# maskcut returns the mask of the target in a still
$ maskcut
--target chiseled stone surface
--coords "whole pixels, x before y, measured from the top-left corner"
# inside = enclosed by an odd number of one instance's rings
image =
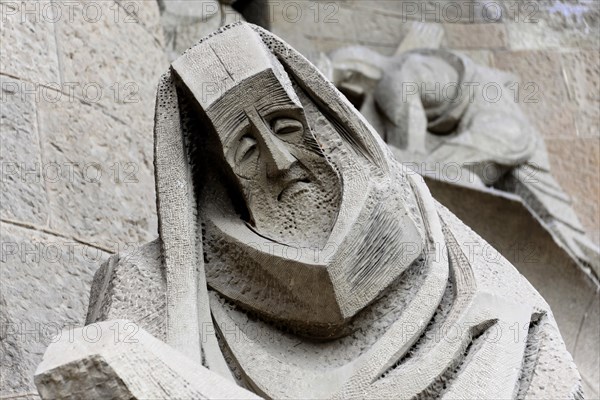
[[[2,306],[3,318],[9,323],[2,327],[1,339],[3,376],[5,365],[11,370],[10,379],[3,379],[0,389],[0,395],[35,391],[33,384],[33,374],[47,346],[63,327],[76,327],[84,324],[90,285],[93,275],[99,263],[109,255],[102,251],[71,240],[2,222],[0,226],[1,239],[0,270],[0,291],[7,307]],[[12,366],[17,366],[16,370],[11,369]]]
[[[342,95],[313,66],[279,38],[255,26],[239,24],[215,32],[177,59],[159,83],[155,143],[159,239],[126,259],[114,255],[94,276],[87,323],[127,318],[206,368],[267,398],[523,398],[581,398],[581,379],[564,344],[549,307],[533,288],[503,257],[488,258],[492,248],[444,207],[435,202],[420,176],[410,175],[394,158],[386,145]],[[132,374],[126,351],[110,340],[102,350],[104,361],[83,356],[83,364],[61,355],[60,346],[51,346],[35,380],[44,399],[53,397],[52,393],[92,395],[107,383],[135,381],[149,389],[162,380],[163,364],[141,349],[135,350],[142,374]],[[175,393],[191,388],[180,383],[186,372],[170,368],[174,388],[158,390]],[[219,92],[208,92],[203,84],[208,78],[221,84]],[[110,385],[108,392],[121,397],[122,385]],[[199,107],[204,118],[187,112],[189,105]],[[326,249],[329,245],[333,250],[307,254],[304,249]],[[450,325],[458,330],[452,338],[445,329]],[[91,372],[82,376],[76,372],[83,369]],[[518,336],[507,334],[516,327]]]
[[[0,6],[2,10],[0,29],[0,41],[1,45],[0,58],[0,72],[25,79],[29,81],[46,84],[53,83],[60,84],[59,65],[56,52],[57,48],[54,33],[55,9],[49,0],[44,0],[33,2],[1,1]]]
[[[0,333],[2,366],[0,394],[22,394],[36,397],[31,377],[56,326],[42,324],[83,324],[91,276],[108,253],[97,250],[93,245],[114,252],[125,249],[127,243],[151,239],[156,233],[154,186],[152,174],[152,132],[156,82],[168,64],[161,45],[161,30],[157,1],[104,1],[64,2],[56,1],[22,2],[2,1],[2,20],[0,24],[0,63],[2,131],[1,154],[2,170],[0,216],[8,222],[2,224],[1,308],[3,325]],[[132,18],[127,12],[132,6],[137,8],[139,20]],[[14,162],[23,167],[13,172],[9,164]],[[61,254],[58,262],[52,258],[56,247]],[[12,256],[12,243],[16,243],[18,251]],[[62,13],[56,20],[51,11]],[[11,221],[32,229],[16,227]]]
[[[2,292],[0,292],[0,362],[1,366],[0,381],[0,396],[12,392],[16,393],[21,392],[31,387],[30,371],[27,368],[27,360],[24,358],[22,346],[18,339],[14,337],[14,332],[17,332],[17,326],[9,314],[9,307]]]
[[[596,50],[574,50],[566,52],[561,52],[564,82],[567,87],[567,94],[570,102],[574,102],[577,106],[576,119],[577,135],[581,138],[600,138],[600,95],[600,51]]]
[[[39,106],[39,129],[44,132],[43,151],[47,162],[59,166],[61,174],[58,179],[46,180],[51,212],[50,227],[54,230],[73,236],[115,252],[119,243],[135,243],[153,238],[157,229],[155,211],[152,158],[152,137],[150,132],[142,132],[133,124],[128,124],[109,116],[101,108],[86,104],[76,99],[72,101],[64,98],[58,103],[41,102]]]
[[[71,338],[64,335],[49,347],[36,373],[35,381],[41,396],[46,399],[53,398],[74,398],[81,397],[106,398],[127,400],[134,399],[186,399],[190,398],[239,400],[244,399],[259,400],[258,396],[238,386],[190,359],[142,329],[138,325],[126,320],[118,320],[105,322],[74,330]],[[86,340],[89,335],[86,331],[99,332],[98,340]]]
[[[573,140],[546,140],[551,165],[557,179],[572,197],[574,207],[589,235],[596,243],[600,242],[600,205],[598,201],[600,197],[600,181],[598,177],[598,165],[600,165],[600,138],[578,138]]]
[[[155,40],[159,42],[161,45],[164,44],[164,40],[162,26],[160,20],[160,16],[159,7],[152,6],[148,6],[146,0],[115,0],[121,7],[123,11],[132,17],[131,19],[126,19],[127,22],[135,22],[141,25],[154,36]],[[123,18],[120,20],[124,20],[124,16]]]
[[[87,102],[106,108],[110,114],[136,129],[147,137],[151,137],[153,124],[152,114],[155,98],[155,83],[168,64],[160,45],[148,31],[114,3],[102,1],[93,3],[98,12],[98,22],[89,22],[91,11],[84,13],[86,1],[73,8],[73,19],[59,21],[56,25],[56,36],[59,43],[59,56],[64,82],[74,85],[74,93]]]
[[[454,49],[487,49],[506,48],[508,44],[505,27],[505,25],[500,23],[492,24],[444,24],[444,28],[446,33],[447,47]]]
[[[600,186],[598,179],[598,170],[600,163],[600,139],[598,139],[600,119],[597,96],[592,95],[598,86],[600,62],[593,52],[560,53],[549,51],[507,51],[494,53],[494,62],[496,67],[514,72],[520,77],[520,98],[522,105],[530,114],[532,120],[537,126],[546,143],[552,170],[558,182],[572,197],[574,208],[592,240],[596,243],[600,243],[600,216],[598,210],[598,202]]]
[[[164,35],[164,49],[168,59],[172,61],[202,38],[210,34],[220,27],[228,24],[245,20],[243,16],[229,5],[215,0],[197,0],[192,2],[185,0],[169,0],[160,2],[161,7],[160,18]],[[251,6],[257,2],[248,4]]]
[[[510,2],[507,12],[509,18],[505,18],[510,46],[513,50],[534,50],[547,49],[562,50],[566,48],[597,49],[600,45],[600,36],[597,32],[600,28],[600,3],[596,1],[587,1],[583,0],[567,1],[563,0],[553,1],[546,0],[537,2],[532,2],[525,0]]]
[[[0,148],[0,217],[40,225],[46,225],[48,218],[48,200],[44,185],[44,172],[42,166],[42,158],[40,152],[40,141],[37,122],[35,94],[24,94],[22,89],[30,84],[4,76],[0,76],[0,133],[2,142]]]
[[[549,233],[531,214],[518,198],[504,198],[496,196],[492,192],[475,190],[434,180],[426,180],[434,197],[444,204],[464,222],[483,237],[492,238],[490,244],[512,263],[540,293],[549,304],[552,309],[566,346],[572,355],[581,374],[586,399],[596,399],[599,393],[600,359],[598,332],[600,321],[597,304],[600,298],[596,286],[561,248],[555,245],[553,239]],[[496,253],[491,252],[491,259]]]
[[[519,78],[519,103],[535,123],[544,139],[554,138],[567,139],[576,139],[575,120],[575,105],[569,102],[565,85],[562,81],[561,59],[559,53],[548,51],[499,51],[494,53],[494,61],[496,68],[515,73]],[[507,95],[514,96],[514,90],[507,91]]]

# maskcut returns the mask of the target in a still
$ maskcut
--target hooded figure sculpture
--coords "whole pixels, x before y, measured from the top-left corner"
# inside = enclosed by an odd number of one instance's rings
[[[128,319],[159,339],[161,362],[152,364],[151,379],[140,373],[128,374],[125,366],[150,370],[146,356],[105,358],[131,397],[196,395],[224,397],[230,387],[242,387],[266,398],[435,398],[443,396],[468,398],[581,397],[579,375],[563,343],[548,305],[505,259],[499,256],[489,262],[491,247],[434,200],[420,177],[410,174],[394,161],[386,145],[351,105],[308,61],[274,35],[249,24],[234,24],[214,33],[186,52],[163,77],[158,90],[155,131],[155,169],[160,238],[127,257],[114,256],[95,274],[86,323]],[[48,361],[62,349],[59,342],[50,347],[35,379],[43,398],[98,386],[99,368],[85,365],[96,372],[70,379],[64,363]],[[194,362],[221,376],[218,387],[189,393],[204,377],[191,378],[168,358],[186,354],[178,363]],[[56,375],[71,381],[68,390],[52,384]],[[123,353],[107,344],[100,352]]]
[[[600,276],[600,249],[588,237],[572,206],[572,201],[552,175],[545,143],[511,91],[519,79],[511,74],[477,64],[467,56],[446,50],[429,48],[437,43],[426,32],[433,27],[416,24],[394,56],[387,57],[365,47],[355,46],[340,48],[330,53],[331,59],[324,58],[323,68],[339,89],[345,93],[391,147],[395,156],[429,178],[482,191],[489,187],[518,195],[535,217],[552,236],[557,244],[586,272]],[[410,44],[418,48],[407,48]],[[474,190],[472,197],[478,196]]]

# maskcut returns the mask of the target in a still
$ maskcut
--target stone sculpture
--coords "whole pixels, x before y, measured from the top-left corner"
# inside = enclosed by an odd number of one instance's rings
[[[385,57],[365,47],[346,47],[333,52],[321,64],[331,80],[346,94],[391,147],[397,158],[412,165],[418,172],[431,178],[474,187],[490,187],[517,194],[551,233],[558,244],[583,268],[600,275],[600,249],[586,237],[585,231],[571,206],[571,200],[552,176],[544,142],[515,99],[512,89],[519,80],[513,75],[477,64],[468,57],[458,53],[435,48],[442,39],[438,28],[415,24],[394,56]]]
[[[217,382],[224,396],[279,398],[582,398],[579,374],[563,343],[548,305],[526,280],[503,258],[496,264],[486,260],[487,244],[432,197],[421,178],[409,174],[393,157],[388,147],[355,109],[313,65],[277,37],[256,26],[242,23],[227,26],[201,41],[174,62],[159,84],[155,120],[155,168],[160,237],[132,254],[112,256],[98,271],[93,282],[87,323],[99,328],[131,321],[140,336],[136,343],[121,346],[108,339],[98,344],[68,344],[66,338],[50,346],[35,376],[42,398],[111,392],[116,398],[198,395],[215,396],[214,387],[207,388],[202,382]],[[198,367],[184,373],[178,363],[184,355]]]

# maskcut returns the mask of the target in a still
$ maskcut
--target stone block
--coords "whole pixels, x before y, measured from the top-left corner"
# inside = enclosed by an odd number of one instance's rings
[[[34,88],[34,84],[28,83],[0,75],[0,133],[2,142],[0,148],[0,215],[4,218],[21,221],[25,223],[46,226],[48,219],[48,200],[44,185],[42,162],[42,157],[40,153],[40,140],[38,132],[35,93],[27,94],[23,90]]]
[[[487,67],[494,68],[494,60],[492,51],[486,50],[460,50],[459,52],[471,58],[476,64],[483,65]]]
[[[499,49],[506,48],[508,44],[505,25],[500,23],[488,24],[444,24],[444,28],[446,33],[447,47],[454,49]]]
[[[391,15],[384,10],[373,8],[365,8],[363,4],[328,2],[293,2],[288,4],[274,3],[271,12],[271,31],[285,40],[304,55],[310,57],[319,52],[327,53],[341,47],[356,45],[365,46],[386,55],[393,55],[410,22],[402,23],[398,15]]]
[[[62,329],[80,326],[84,323],[92,277],[96,269],[108,254],[98,249],[71,240],[2,222],[0,226],[0,263],[0,291],[7,306],[1,306],[2,318],[8,325],[2,325],[2,339],[1,354],[3,374],[5,366],[18,366],[15,370],[10,367],[9,379],[5,377],[0,388],[0,395],[5,395],[35,391],[33,384],[33,376],[36,367],[41,360],[47,346]]]
[[[600,3],[595,1],[586,2],[580,1],[570,2],[545,0],[537,2],[530,2],[522,0],[516,2],[512,2],[507,9],[508,18],[505,18],[510,46],[514,50],[530,50],[574,48],[596,50],[600,45],[600,38],[598,34],[600,27]]]
[[[68,398],[106,398],[127,400],[132,399],[171,398],[234,399],[246,399],[259,400],[259,397],[192,360],[172,347],[152,336],[136,324],[126,320],[113,320],[90,325],[73,331],[72,338],[67,338],[65,334],[49,347],[36,373],[36,384],[43,399]],[[90,340],[90,331],[93,336],[95,340]]]
[[[591,138],[600,138],[600,52],[597,50],[578,50],[574,51],[561,53],[565,82],[569,101],[574,103],[577,107],[576,121],[577,133],[578,137]]]
[[[518,88],[518,101],[525,111],[537,126],[541,134],[545,138],[563,139],[576,137],[576,106],[569,100],[564,79],[560,53],[549,51],[496,51],[494,55],[494,63],[496,68],[516,74],[519,78],[519,84],[505,89],[505,94],[514,96]]]
[[[63,71],[63,84],[68,89],[71,85],[75,94],[86,102],[101,105],[112,115],[150,137],[153,127],[153,116],[156,85],[160,76],[168,67],[166,57],[160,45],[151,34],[119,6],[111,1],[102,2],[84,1],[71,6],[72,18],[60,20],[56,25],[57,40],[60,44],[59,49],[59,58]],[[57,3],[63,6],[63,13],[67,11],[68,3]]]
[[[591,240],[597,244],[600,243],[600,206],[598,202],[600,195],[600,183],[598,179],[598,167],[600,163],[600,138],[575,138],[567,140],[546,140],[548,152],[553,174],[559,183],[572,198],[575,211],[586,230]]]
[[[50,0],[43,0],[34,2],[0,1],[0,17],[3,21],[0,25],[0,72],[6,74],[17,77],[33,82],[45,84],[53,83],[60,84],[59,68],[54,28],[55,21],[60,17]]]
[[[366,10],[375,10],[384,12],[402,19],[402,21],[411,21],[444,23],[480,23],[501,22],[506,13],[504,4],[496,0],[454,1],[409,0],[379,0],[375,2],[371,0],[349,0],[344,3]]]
[[[600,295],[595,293],[590,296],[590,300],[587,305],[586,313],[586,317],[582,319],[579,333],[579,339],[572,351],[572,355],[577,365],[582,376],[582,381],[586,398],[591,399],[600,398],[600,342],[598,339],[598,331],[600,323]]]
[[[41,102],[39,106],[39,125],[44,137],[42,144],[46,164],[54,166],[52,179],[46,179],[48,194],[50,201],[50,228],[66,235],[70,235],[108,249],[114,249],[118,243],[142,243],[153,239],[157,233],[157,225],[155,213],[152,137],[150,132],[141,132],[135,124],[126,123],[111,117],[100,107],[62,96],[57,103]]]
[[[409,29],[411,25],[409,21],[404,22],[396,16],[391,15],[375,11],[361,10],[352,10],[352,21],[351,25],[355,32],[355,36],[359,44],[367,45],[388,46],[398,46],[404,36]],[[327,30],[329,24],[325,23],[320,26]],[[345,25],[341,20],[340,25]],[[334,14],[333,18],[337,18]]]
[[[158,42],[162,44],[164,40],[163,35],[158,2],[141,0],[115,0],[121,7],[124,12],[131,17],[130,21],[134,21],[142,25],[147,31],[153,35]]]

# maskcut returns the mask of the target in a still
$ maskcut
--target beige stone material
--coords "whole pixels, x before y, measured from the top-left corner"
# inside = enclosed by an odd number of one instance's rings
[[[155,88],[152,84],[168,64],[158,41],[140,24],[120,6],[110,1],[94,2],[87,8],[88,2],[84,1],[72,7],[73,17],[60,19],[55,25],[56,39],[61,45],[58,52],[62,73],[62,78],[65,91],[72,90],[82,100],[100,106],[116,119],[133,126],[146,137],[150,137],[152,130],[152,112],[154,108]],[[64,8],[62,13],[67,13],[68,4],[59,3]],[[114,68],[115,62],[120,68]]]
[[[506,193],[502,196],[490,189],[475,189],[471,186],[465,186],[427,178],[427,183],[434,197],[451,209],[462,221],[484,237],[493,238],[489,243],[500,253],[488,251],[486,257],[490,260],[496,260],[501,254],[515,266],[540,293],[549,304],[552,309],[567,349],[572,355],[582,376],[585,398],[594,398],[598,396],[600,353],[597,331],[600,321],[598,313],[598,297],[597,287],[564,250],[556,245],[552,236],[541,222],[532,215],[520,198]]]
[[[508,47],[508,42],[504,24],[445,24],[444,29],[446,34],[447,46],[453,49],[489,49],[504,48]],[[430,45],[426,47],[437,47],[434,45]]]
[[[157,229],[152,164],[152,134],[156,81],[168,64],[161,45],[158,5],[155,1],[107,1],[0,1],[0,157],[2,174],[0,185],[1,248],[0,253],[1,294],[0,305],[0,398],[38,398],[32,376],[52,335],[62,328],[81,326],[92,277],[98,266],[97,259],[134,247],[137,242],[155,239]],[[133,6],[137,8],[139,20],[126,12]]]
[[[55,23],[60,19],[60,15],[56,15],[56,9],[50,0],[43,0],[30,3],[3,1],[0,6],[2,10],[2,23],[0,27],[0,40],[2,47],[0,54],[0,72],[14,77],[21,77],[28,81],[46,84],[52,83],[57,84],[61,82],[56,42],[54,34]],[[17,58],[15,54],[21,54]]]
[[[322,74],[302,56],[273,34],[246,23],[227,26],[202,40],[177,60],[159,84],[155,133],[155,167],[160,237],[127,257],[114,256],[100,268],[93,281],[87,324],[127,318],[165,343],[157,356],[168,363],[182,351],[188,365],[202,365],[230,382],[211,396],[221,397],[234,383],[266,398],[569,398],[582,399],[580,378],[545,301],[504,257],[488,258],[491,247],[432,197],[421,178],[396,162],[380,136]],[[122,396],[122,386],[107,386],[102,383],[135,380],[142,387],[153,388],[152,379],[145,375],[132,377],[131,362],[119,363],[123,350],[109,340],[102,350],[108,362],[88,356],[82,366],[112,396]],[[46,376],[75,388],[63,394],[92,395],[98,386],[86,386],[87,376],[78,376],[57,347],[49,347],[47,363],[40,367],[37,383],[44,398],[67,386],[52,386]],[[164,371],[157,359],[144,356],[140,370]],[[183,374],[173,373],[174,393],[183,393],[177,379]],[[149,355],[141,346],[134,354]],[[517,326],[518,338],[508,333]]]
[[[541,219],[555,238],[557,245],[565,248],[582,268],[597,276],[600,272],[600,248],[586,237],[586,232],[572,208],[570,199],[552,176],[544,142],[517,101],[521,101],[541,112],[550,113],[543,101],[550,98],[557,109],[551,118],[562,118],[558,110],[564,108],[557,93],[545,93],[541,100],[530,96],[538,94],[539,87],[536,82],[530,82],[521,89],[519,80],[513,75],[475,64],[471,59],[459,53],[429,49],[412,50],[389,58],[362,47],[348,47],[331,52],[331,79],[362,112],[394,150],[397,159],[415,166],[420,173],[433,176],[437,179],[458,181],[476,186],[491,186],[520,195],[537,218]],[[554,92],[564,90],[548,79],[544,87]],[[458,180],[446,173],[449,168],[457,170]],[[533,93],[523,93],[529,86]]]
[[[42,398],[76,399],[82,397],[121,399],[198,398],[209,399],[259,399],[259,397],[226,380],[217,374],[190,360],[185,356],[151,335],[132,322],[124,320],[115,320],[91,325],[62,333],[59,339],[50,346],[36,372],[36,384]]]
[[[0,122],[0,132],[2,143],[0,147],[0,211],[2,218],[41,225],[46,225],[49,216],[48,203],[45,187],[45,173],[39,145],[40,141],[37,117],[37,105],[35,101],[35,95],[23,95],[23,82],[4,76],[0,76]]]
[[[50,228],[68,234],[112,251],[118,251],[121,243],[133,245],[141,240],[151,240],[157,224],[153,199],[153,179],[152,152],[148,137],[130,125],[106,115],[103,109],[90,106],[76,98],[70,100],[65,96],[60,96],[60,102],[41,102],[38,106],[39,129],[45,134],[42,146],[44,165],[48,165],[44,182],[47,188],[51,215]]]
[[[99,261],[107,257],[109,253],[72,240],[3,222],[0,226],[1,265],[0,272],[0,292],[2,296],[0,307],[0,312],[3,323],[1,332],[2,370],[0,385],[0,396],[8,396],[12,393],[22,393],[33,387],[33,374],[46,348],[63,329],[71,330],[82,325],[85,321],[84,315],[89,297],[88,292]]]

